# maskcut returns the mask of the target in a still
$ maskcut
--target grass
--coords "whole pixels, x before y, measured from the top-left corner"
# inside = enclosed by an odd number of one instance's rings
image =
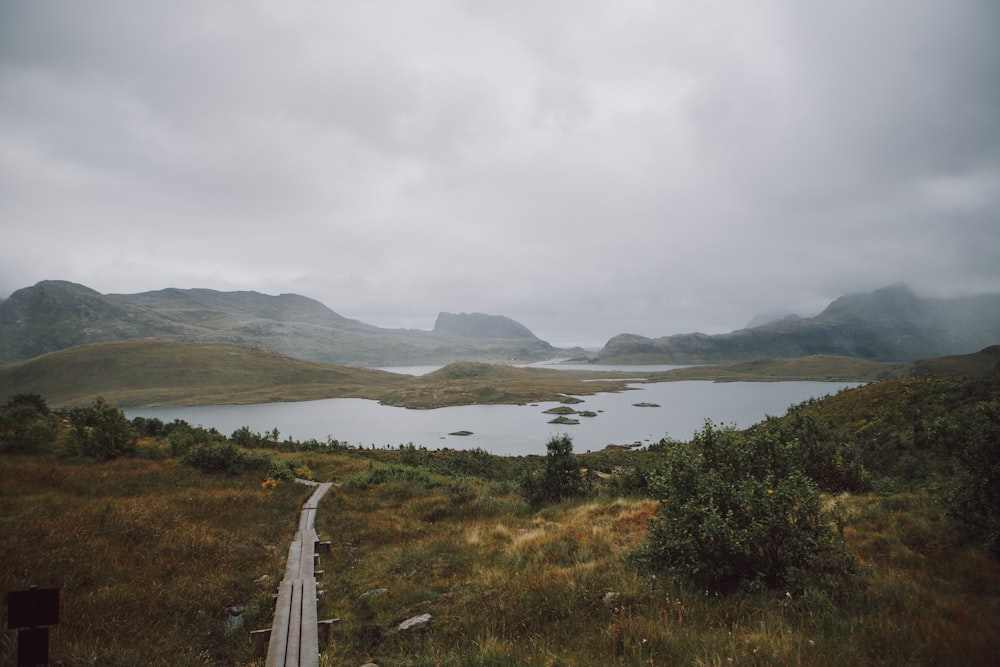
[[[342,629],[323,657],[323,665],[378,663],[382,665],[647,665],[651,664],[956,665],[995,664],[1000,647],[1000,566],[981,552],[963,546],[951,523],[926,495],[842,496],[839,500],[846,512],[844,542],[862,560],[862,575],[850,586],[808,588],[794,594],[763,589],[728,596],[659,580],[633,567],[623,556],[642,540],[656,505],[651,500],[603,498],[558,504],[533,513],[517,494],[499,492],[489,483],[465,479],[466,492],[456,494],[454,479],[415,483],[402,479],[360,488],[340,487],[325,498],[318,517],[319,531],[334,543],[325,581],[321,615],[341,617]],[[434,616],[429,630],[411,636],[395,630],[401,621],[425,612]],[[383,588],[384,595],[365,595]]]
[[[638,571],[626,554],[643,540],[656,501],[603,495],[531,509],[510,482],[434,473],[428,466],[445,462],[436,452],[374,452],[369,454],[290,453],[322,479],[338,483],[321,502],[316,522],[319,536],[332,542],[331,554],[323,556],[319,618],[341,618],[340,628],[322,656],[322,665],[587,665],[993,665],[1000,654],[1000,564],[968,545],[939,505],[924,491],[827,497],[843,509],[843,545],[858,557],[862,573],[850,584],[813,585],[793,592],[755,588],[727,596]],[[168,459],[126,459],[101,463],[50,456],[5,456],[0,467],[0,584],[5,592],[36,584],[61,588],[62,620],[52,631],[53,665],[222,665],[260,667],[261,660],[251,655],[246,631],[270,626],[274,591],[302,503],[312,490],[297,484],[262,485],[257,476],[208,476]],[[429,628],[409,634],[396,630],[401,621],[426,612],[433,616]],[[226,606],[245,605],[245,628],[227,633]],[[14,632],[0,633],[0,667],[14,664]],[[142,451],[156,455],[158,445],[146,443]],[[655,453],[627,452],[633,460]]]
[[[270,627],[273,604],[270,597],[281,575],[300,506],[310,491],[301,485],[282,483],[271,489],[261,488],[261,480],[250,476],[236,478],[207,476],[170,460],[123,459],[107,463],[5,455],[0,474],[0,587],[3,591],[22,590],[33,584],[60,588],[61,622],[50,630],[52,665],[99,666],[241,664],[251,659],[245,631],[227,632],[227,606],[244,605],[247,628]],[[6,631],[0,635],[0,666],[16,664],[16,634]]]
[[[849,358],[817,355],[798,359],[776,359],[674,369],[666,372],[596,372],[581,364],[571,371],[458,361],[426,376],[410,376],[371,369],[307,362],[248,345],[195,343],[155,340],[134,340],[78,346],[0,367],[0,399],[20,393],[43,394],[52,408],[87,405],[100,395],[114,406],[241,404],[347,397],[366,398],[401,407],[426,408],[475,404],[508,404],[566,400],[568,395],[586,395],[601,391],[622,391],[629,383],[692,380],[735,381],[872,381],[900,375],[920,375],[928,372],[973,374],[995,367],[996,351],[907,364],[887,364]]]

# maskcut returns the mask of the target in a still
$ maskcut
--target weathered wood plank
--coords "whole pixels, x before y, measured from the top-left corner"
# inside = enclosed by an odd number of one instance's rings
[[[285,667],[294,666],[298,667],[300,653],[303,597],[302,580],[295,580],[293,587],[293,594],[291,600],[291,608],[292,612],[289,618],[288,627],[288,637],[285,654],[284,663]]]
[[[292,581],[283,581],[279,587],[272,627],[266,660],[267,667],[279,667],[284,665],[287,645],[289,620],[290,620],[293,585]]]
[[[303,601],[301,615],[301,632],[299,667],[318,667],[319,644],[318,639],[316,594],[316,581],[311,577],[302,579]]]
[[[268,648],[266,667],[318,667],[319,644],[318,640],[317,595],[315,575],[316,547],[318,540],[314,525],[318,503],[331,487],[331,483],[319,484],[300,512],[299,528],[290,544],[284,579],[280,585]]]

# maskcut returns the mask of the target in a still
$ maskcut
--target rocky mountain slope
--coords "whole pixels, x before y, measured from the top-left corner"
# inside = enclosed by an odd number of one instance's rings
[[[653,339],[631,334],[623,334],[612,338],[592,360],[597,363],[713,363],[764,358],[792,358],[818,354],[843,356],[880,361],[906,361],[974,352],[1000,342],[1000,294],[955,298],[920,298],[904,285],[898,284],[869,293],[844,295],[833,302],[821,313],[813,318],[788,317],[759,326],[717,335],[697,333],[675,335]]]
[[[17,291],[0,304],[0,363],[8,363],[83,344],[148,338],[190,342],[251,344],[304,360],[367,366],[446,363],[454,360],[547,359],[558,352],[523,326],[505,317],[477,314],[440,314],[434,331],[381,328],[344,317],[315,300],[291,293],[273,296],[252,292],[221,292],[205,289],[167,289],[136,294],[103,294],[82,285],[64,281],[45,281]]]

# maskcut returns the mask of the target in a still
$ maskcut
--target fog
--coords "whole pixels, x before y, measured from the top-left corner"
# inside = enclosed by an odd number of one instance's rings
[[[304,294],[349,317],[385,327],[431,328],[438,311],[502,313],[554,344],[598,346],[619,332],[656,336],[695,331],[718,333],[742,327],[763,311],[813,315],[838,296],[903,281],[925,296],[1000,292],[1000,4],[987,0],[707,3],[462,1],[390,2],[173,2],[0,0],[0,297],[44,279],[72,280],[109,294],[177,287]]]

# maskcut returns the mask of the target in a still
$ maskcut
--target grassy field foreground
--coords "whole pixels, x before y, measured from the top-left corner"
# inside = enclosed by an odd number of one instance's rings
[[[644,538],[655,500],[601,495],[533,510],[508,482],[434,474],[424,467],[395,464],[390,474],[375,475],[390,464],[354,454],[293,454],[320,478],[341,483],[321,503],[316,529],[334,545],[322,563],[320,618],[341,618],[341,626],[323,656],[322,665],[596,665],[759,665],[995,664],[1000,651],[1000,566],[980,551],[964,547],[943,511],[924,493],[841,496],[846,515],[843,539],[863,568],[853,584],[833,589],[757,590],[728,595],[671,584],[636,569],[624,555]],[[62,620],[52,631],[52,658],[55,665],[261,665],[250,653],[246,631],[270,625],[271,603],[300,506],[311,490],[293,483],[263,484],[258,475],[220,476],[203,474],[172,460],[121,459],[105,463],[45,456],[4,456],[0,476],[0,584],[5,592],[36,584],[61,588]],[[401,621],[424,612],[433,615],[429,628],[409,635],[396,630]],[[0,633],[0,665],[15,665],[13,631]],[[227,606],[245,606],[245,627],[227,632]]]
[[[342,617],[343,631],[324,657],[323,665],[359,665],[372,660],[380,665],[732,665],[995,664],[1000,650],[1000,567],[982,552],[962,547],[944,513],[923,494],[840,496],[846,515],[844,541],[863,566],[853,585],[832,590],[759,590],[729,595],[667,583],[636,569],[624,556],[643,539],[657,503],[647,499],[601,498],[562,503],[533,512],[516,496],[495,485],[430,479],[425,481],[395,481],[365,488],[340,487],[324,499],[318,518],[319,531],[335,541],[322,604],[325,613]],[[434,616],[429,630],[412,636],[396,631],[399,622],[424,612]]]
[[[246,631],[227,632],[227,606],[244,605],[246,627],[270,627],[273,604],[270,597],[284,569],[288,543],[309,488],[289,482],[263,489],[261,479],[208,476],[172,460],[123,459],[102,463],[84,460],[61,460],[44,456],[4,456],[0,464],[0,583],[3,592],[25,589],[32,584],[60,588],[60,624],[50,629],[52,664],[69,666],[204,665],[234,665],[250,659]],[[16,632],[0,632],[0,666],[16,665]]]

